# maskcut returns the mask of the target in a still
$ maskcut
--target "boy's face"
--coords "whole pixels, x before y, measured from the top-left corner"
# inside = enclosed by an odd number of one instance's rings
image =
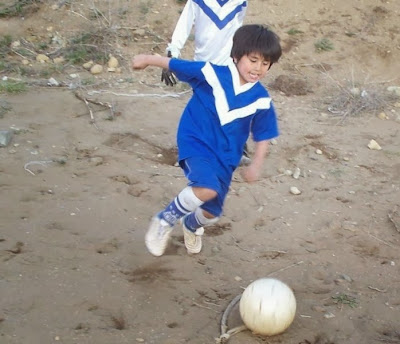
[[[240,60],[234,59],[237,69],[239,73],[241,85],[248,83],[254,83],[258,81],[264,77],[268,71],[270,66],[270,61],[265,60],[261,54],[257,53],[250,53],[250,54],[242,56]]]

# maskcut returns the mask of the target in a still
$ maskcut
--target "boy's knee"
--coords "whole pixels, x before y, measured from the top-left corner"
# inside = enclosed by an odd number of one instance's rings
[[[194,187],[193,186],[193,191],[196,196],[197,197],[204,202],[208,201],[216,197],[217,196],[217,192],[214,190],[208,188]]]

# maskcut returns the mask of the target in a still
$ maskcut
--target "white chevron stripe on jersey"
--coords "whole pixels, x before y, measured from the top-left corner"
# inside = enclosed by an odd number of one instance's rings
[[[231,122],[239,118],[243,118],[250,115],[254,114],[258,109],[269,109],[271,105],[271,98],[267,97],[257,99],[256,101],[244,107],[230,110],[228,102],[226,93],[219,80],[213,68],[210,63],[206,63],[202,70],[203,73],[207,82],[213,89],[213,94],[215,102],[215,107],[222,126]]]

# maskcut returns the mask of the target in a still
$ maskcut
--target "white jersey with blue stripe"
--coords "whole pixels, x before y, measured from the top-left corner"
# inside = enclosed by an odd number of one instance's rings
[[[172,53],[172,57],[179,57],[180,52],[189,36],[194,25],[195,48],[194,61],[208,61],[219,65],[228,63],[232,46],[232,39],[235,32],[238,28],[242,26],[247,6],[247,0],[188,0],[178,21],[168,48]]]
[[[182,114],[177,135],[179,155],[179,161],[194,156],[213,156],[223,166],[231,170],[236,168],[240,161],[244,146],[250,134],[256,142],[274,138],[279,135],[276,114],[272,102],[267,90],[258,82],[241,85],[238,71],[232,60],[227,66],[220,66],[205,62],[188,61],[177,59],[171,59],[169,67],[181,81],[189,83],[193,89],[193,95]]]

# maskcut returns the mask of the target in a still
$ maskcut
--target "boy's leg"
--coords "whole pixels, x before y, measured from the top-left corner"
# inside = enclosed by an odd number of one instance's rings
[[[182,219],[183,232],[184,236],[184,242],[186,247],[189,254],[196,254],[200,252],[202,248],[202,241],[201,237],[204,233],[204,226],[211,225],[217,222],[219,218],[205,211],[199,207],[193,212],[189,214]]]
[[[195,189],[197,196],[213,194],[213,197],[201,198],[205,201],[204,205],[215,201],[215,206],[203,212],[202,206],[198,207],[195,211],[191,212],[182,219],[182,223],[184,236],[185,245],[189,253],[199,253],[202,247],[201,236],[204,231],[203,225],[209,225],[216,222],[220,213],[222,212],[222,207],[220,193],[224,194],[224,189],[218,176],[218,163],[212,160],[208,157],[191,157],[181,162],[181,166],[190,182],[188,183]]]
[[[156,256],[160,256],[165,252],[172,229],[172,228],[180,218],[194,210],[204,203],[194,193],[192,187],[185,187],[178,195],[166,208],[155,216],[152,219],[148,230],[145,237],[146,246],[151,253]]]

